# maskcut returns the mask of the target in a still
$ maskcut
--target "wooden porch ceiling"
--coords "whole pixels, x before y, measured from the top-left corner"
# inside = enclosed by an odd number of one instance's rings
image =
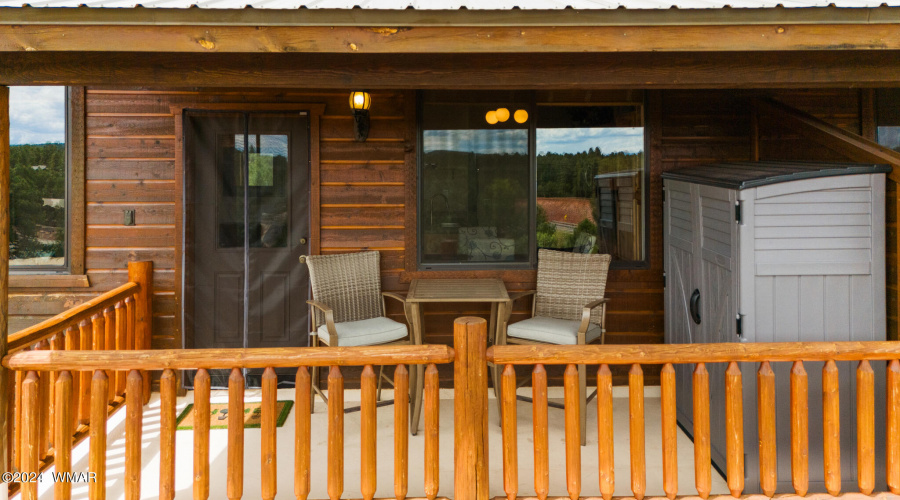
[[[892,87],[900,84],[900,51],[819,51],[712,53],[540,54],[444,54],[439,57],[429,54],[233,54],[89,52],[19,52],[3,54],[0,58],[0,85],[83,85],[181,87],[205,86],[234,87],[344,88],[361,87],[372,89],[445,88],[475,89],[676,88],[879,87]]]

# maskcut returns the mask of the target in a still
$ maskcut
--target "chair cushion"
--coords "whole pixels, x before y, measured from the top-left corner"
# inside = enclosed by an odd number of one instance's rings
[[[382,344],[401,339],[408,335],[407,326],[383,316],[364,320],[335,323],[339,346],[357,346]],[[317,330],[320,341],[327,345],[329,341],[329,334],[326,325],[321,325]]]
[[[509,325],[507,332],[508,336],[518,338],[553,344],[568,345],[575,345],[577,341],[577,333],[581,322],[537,316]],[[589,343],[601,336],[602,330],[600,326],[591,323],[585,335],[585,342]]]

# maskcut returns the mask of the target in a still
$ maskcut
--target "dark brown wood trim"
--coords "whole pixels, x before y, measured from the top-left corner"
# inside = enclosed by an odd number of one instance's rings
[[[76,85],[143,86],[150,82],[157,86],[188,86],[313,88],[356,87],[372,89],[448,88],[471,89],[619,89],[813,88],[897,86],[900,72],[900,51],[796,52],[578,54],[509,54],[499,58],[489,54],[444,54],[361,55],[351,58],[341,54],[156,54],[19,52],[3,54],[6,70],[0,83],[29,85],[62,84]]]
[[[315,53],[360,54],[387,53],[482,53],[665,52],[705,51],[720,52],[749,51],[795,51],[824,50],[844,52],[854,50],[900,50],[900,39],[896,35],[897,25],[893,23],[825,24],[784,24],[753,25],[569,26],[483,26],[402,27],[292,26],[213,26],[111,25],[0,25],[0,51],[102,52],[237,53]]]
[[[406,193],[404,211],[405,211],[404,234],[405,248],[404,253],[405,273],[401,273],[401,281],[408,282],[410,278],[406,277],[407,273],[416,271],[418,250],[417,236],[418,184],[417,151],[418,137],[417,114],[417,95],[415,91],[406,91],[403,97],[406,128],[406,136],[405,165],[406,169],[405,186]]]
[[[860,89],[860,135],[865,138],[872,141],[877,141],[876,105],[875,89]]]
[[[70,210],[69,222],[70,226],[69,247],[70,273],[74,275],[83,275],[85,271],[85,148],[86,141],[85,122],[86,118],[85,99],[85,88],[81,86],[68,87],[69,103],[68,109],[69,143],[69,171],[71,186],[69,206]]]
[[[186,182],[184,169],[183,116],[186,109],[196,110],[256,112],[261,111],[308,111],[310,127],[309,145],[310,149],[310,250],[317,254],[320,247],[319,227],[319,118],[324,114],[326,105],[322,103],[190,103],[170,106],[170,110],[175,120],[176,141],[175,168],[175,180],[177,195],[175,210],[176,236],[175,249],[175,297],[176,317],[174,335],[182,338],[182,348],[193,348],[193,332],[182,331],[182,312],[189,314],[193,301],[189,290],[185,290],[184,283],[190,279],[191,267],[183,265],[190,256],[185,254],[185,231],[184,220],[191,215],[186,205],[185,190]]]

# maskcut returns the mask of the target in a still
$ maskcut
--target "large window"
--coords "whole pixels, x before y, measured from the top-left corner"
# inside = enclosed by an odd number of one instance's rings
[[[900,89],[880,89],[877,93],[877,115],[876,119],[877,125],[877,139],[880,144],[896,151],[900,152]]]
[[[645,204],[644,131],[640,104],[545,104],[528,96],[510,94],[480,95],[467,99],[452,99],[439,93],[425,93],[421,108],[421,152],[419,170],[419,262],[421,269],[486,268],[527,268],[534,265],[538,247],[582,253],[608,253],[617,265],[635,265],[645,261]]]
[[[10,206],[11,223],[10,242],[10,265],[13,269],[28,270],[65,270],[67,266],[68,227],[67,220],[68,199],[67,191],[66,108],[66,87],[10,87],[10,181],[11,185]]]

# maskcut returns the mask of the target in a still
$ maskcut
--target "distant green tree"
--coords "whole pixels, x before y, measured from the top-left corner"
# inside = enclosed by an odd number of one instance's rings
[[[45,206],[43,199],[64,199],[66,190],[65,144],[37,144],[15,145],[10,147],[10,208],[11,224],[10,243],[12,259],[30,258],[40,256],[60,257],[64,255],[65,227],[65,207]],[[45,234],[53,230],[53,241],[49,243],[40,241],[39,232]]]

